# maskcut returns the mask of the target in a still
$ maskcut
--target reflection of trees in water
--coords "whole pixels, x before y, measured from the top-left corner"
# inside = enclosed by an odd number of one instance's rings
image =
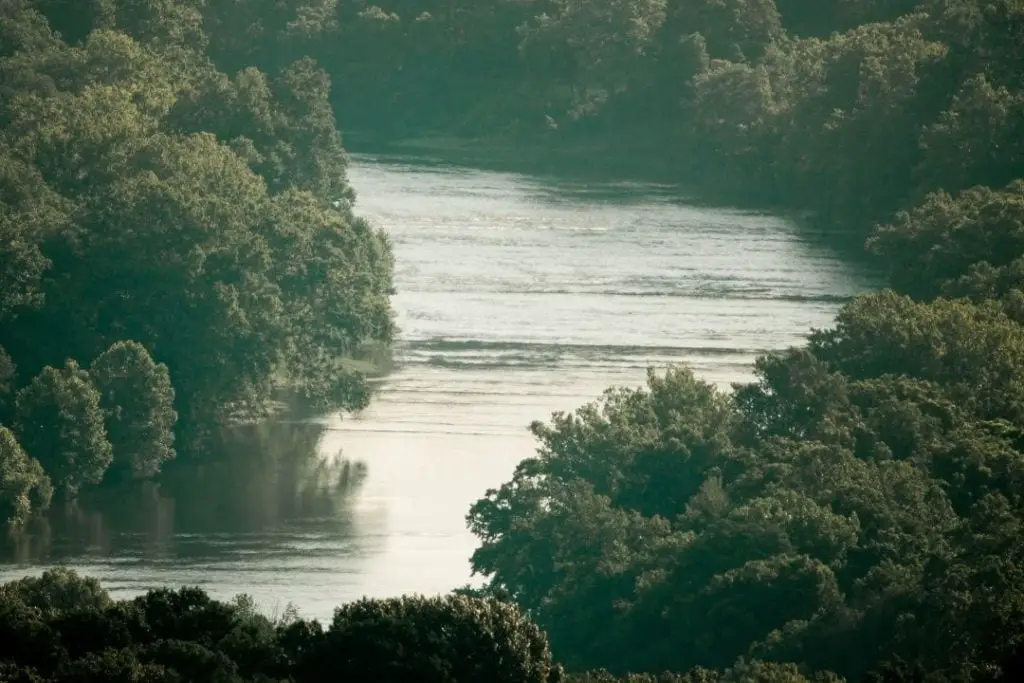
[[[0,546],[3,550],[3,560],[19,564],[27,564],[41,557],[45,557],[52,545],[53,537],[51,525],[45,520],[33,520],[29,527],[16,533],[4,536],[3,541]]]
[[[365,477],[365,465],[347,460],[339,454],[323,455],[319,448],[325,429],[319,424],[278,422],[234,428],[223,432],[212,449],[213,457],[195,458],[202,464],[184,466],[170,473],[163,482],[163,488],[182,506],[175,517],[179,532],[254,532],[298,519],[345,523],[347,501]]]
[[[325,426],[317,424],[280,422],[231,428],[221,433],[204,453],[192,454],[164,473],[159,482],[142,482],[94,492],[67,506],[56,506],[49,516],[28,527],[25,534],[11,540],[6,557],[21,562],[79,554],[139,553],[143,555],[190,554],[186,546],[200,543],[208,552],[210,543],[267,543],[270,535],[327,533],[339,536],[350,535],[352,522],[348,504],[366,477],[366,464],[345,458],[340,453],[325,454],[319,449]]]

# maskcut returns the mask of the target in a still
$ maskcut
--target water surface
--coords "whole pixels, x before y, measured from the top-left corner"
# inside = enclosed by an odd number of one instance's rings
[[[241,429],[225,438],[226,464],[185,472],[162,484],[104,493],[71,509],[57,510],[2,557],[0,580],[23,576],[59,562],[100,578],[116,596],[129,596],[160,585],[201,585],[219,598],[249,592],[270,612],[294,602],[306,616],[328,617],[336,604],[360,597],[443,592],[470,581],[468,559],[476,544],[463,523],[469,505],[491,487],[499,486],[534,448],[526,425],[595,398],[609,385],[639,385],[648,366],[685,362],[722,387],[748,378],[752,361],[762,351],[797,344],[810,328],[828,325],[841,300],[872,285],[872,281],[785,218],[689,205],[676,188],[626,182],[582,183],[438,165],[410,159],[356,157],[350,172],[361,214],[384,226],[392,236],[397,264],[395,305],[402,334],[396,353],[398,364],[365,414]]]

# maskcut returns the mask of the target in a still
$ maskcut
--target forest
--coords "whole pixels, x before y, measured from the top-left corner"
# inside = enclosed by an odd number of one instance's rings
[[[311,59],[299,59],[268,74],[252,66],[226,75],[209,59],[199,4],[4,1],[0,6],[0,426],[0,520],[16,527],[56,497],[71,498],[84,488],[125,477],[153,476],[180,451],[194,453],[206,434],[229,421],[265,416],[283,391],[321,409],[358,409],[368,401],[368,388],[353,362],[366,347],[389,342],[392,335],[392,257],[386,236],[352,214],[341,139],[328,98],[329,78]]]
[[[991,681],[1016,679],[1024,663],[1024,4],[1021,0],[439,0],[353,1],[0,0],[0,517],[14,530],[51,503],[115,478],[152,476],[223,423],[268,415],[282,391],[322,410],[357,409],[371,399],[358,358],[393,339],[393,261],[387,237],[356,216],[340,130],[394,138],[439,135],[661,167],[681,182],[752,203],[806,209],[828,226],[852,231],[889,276],[889,288],[853,299],[803,346],[760,357],[753,381],[722,393],[684,368],[651,371],[645,388],[612,388],[592,404],[531,426],[539,447],[506,484],[483,495],[466,517],[480,544],[471,561],[487,587],[440,598],[407,598],[342,605],[327,628],[294,615],[262,616],[244,598],[224,604],[195,589],[163,590],[115,602],[93,581],[60,570],[0,587],[0,681],[551,681],[610,682]]]

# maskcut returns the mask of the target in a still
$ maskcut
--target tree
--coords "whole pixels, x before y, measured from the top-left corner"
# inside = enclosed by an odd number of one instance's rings
[[[230,143],[266,183],[270,193],[275,194],[292,188],[311,192],[326,206],[340,200],[350,203],[355,197],[346,182],[346,157],[329,99],[331,85],[328,75],[310,58],[304,58],[280,68],[272,77],[252,66],[242,70],[232,79],[222,73],[210,70],[201,71],[193,91],[182,94],[171,111],[168,121],[170,129],[187,133],[212,132],[222,143]]]
[[[7,146],[0,142],[0,321],[6,320],[20,308],[35,307],[43,303],[41,277],[51,264],[40,249],[42,240],[51,235],[66,219],[66,204],[44,184],[37,170],[20,160]]]
[[[63,652],[60,647],[60,635],[49,627],[40,611],[26,605],[20,601],[7,598],[0,602],[0,662],[15,664],[16,675],[11,677],[16,681],[20,678],[28,683],[35,683],[41,678],[38,674],[49,675],[62,661]],[[3,674],[8,674],[12,667],[4,666]],[[0,591],[5,592],[6,586],[0,586]]]
[[[929,194],[919,205],[898,214],[892,223],[877,228],[868,243],[868,247],[886,267],[893,287],[917,299],[930,299],[940,296],[970,295],[975,300],[1002,299],[1021,286],[1014,263],[1024,252],[1024,181],[1016,180],[1002,190],[979,186],[965,190],[954,196],[944,191]]]
[[[237,664],[223,652],[208,649],[196,643],[182,640],[160,640],[144,648],[138,655],[140,661],[173,671],[184,679],[198,683],[205,682],[229,681],[240,680]]]
[[[815,332],[809,338],[809,350],[832,369],[855,379],[874,379],[889,375],[904,375],[937,383],[976,414],[989,419],[1005,418],[1016,424],[1024,422],[1024,388],[1020,382],[1024,371],[1024,328],[1013,322],[994,301],[980,305],[941,299],[928,303],[918,302],[889,290],[858,297],[840,311],[834,328]]]
[[[144,347],[136,342],[117,342],[92,362],[89,373],[100,395],[100,405],[104,413],[107,433],[113,448],[112,466],[135,477],[144,477],[158,474],[163,463],[174,457],[174,426],[177,416],[174,410],[174,393],[166,366],[155,362]]]
[[[762,56],[767,46],[782,36],[782,26],[775,0],[677,0],[670,2],[665,28],[673,39],[698,31],[707,41],[709,54],[715,58],[739,60],[753,60]]]
[[[455,596],[437,598],[407,597],[384,600],[363,600],[338,608],[321,644],[310,654],[303,668],[305,680],[315,683],[358,677],[370,680],[414,680],[429,683],[452,681],[493,681],[497,683],[553,683],[561,678],[561,671],[552,663],[550,650],[544,633],[514,606],[496,601]]]
[[[61,567],[45,570],[40,576],[25,578],[0,585],[0,594],[3,598],[2,602],[19,603],[39,611],[47,619],[80,610],[98,610],[108,608],[112,603],[111,598],[96,579],[80,576],[74,571]]]
[[[50,476],[57,491],[67,497],[74,497],[82,486],[99,483],[112,460],[112,449],[105,429],[99,394],[87,374],[72,359],[61,369],[48,367],[17,395],[17,433],[27,452],[39,461]]]
[[[53,679],[62,683],[168,683],[180,679],[162,667],[140,662],[135,653],[127,649],[91,653],[62,667]]]
[[[555,414],[551,426],[535,423],[531,429],[541,442],[538,455],[520,464],[511,481],[490,492],[470,509],[469,526],[482,542],[472,558],[474,571],[490,577],[490,589],[508,593],[550,633],[553,646],[573,669],[607,666],[619,670],[656,664],[631,644],[638,633],[620,611],[649,572],[660,572],[666,560],[693,542],[692,534],[675,522],[686,512],[695,496],[706,495],[706,479],[729,469],[741,456],[729,440],[735,417],[727,398],[683,368],[669,370],[663,377],[650,372],[647,390],[609,390],[602,400],[570,414]]]
[[[665,19],[666,0],[586,0],[582,2],[570,0],[552,0],[550,13],[544,12],[522,27],[523,40],[520,50],[565,53],[564,76],[573,91],[573,104],[586,104],[591,97],[590,90],[604,90],[606,96],[619,90],[628,77],[629,70],[636,58],[648,49]]]
[[[603,669],[578,673],[568,673],[565,680],[569,683],[718,683],[721,679],[722,673],[717,671],[704,669],[695,669],[685,673],[666,672],[659,674],[629,674],[622,677],[618,677]]]
[[[0,523],[11,529],[20,528],[32,514],[38,514],[48,507],[52,493],[52,486],[49,479],[37,460],[29,458],[8,428],[0,426]]]
[[[115,28],[142,43],[162,48],[181,48],[201,54],[207,44],[207,37],[202,30],[203,16],[201,10],[205,3],[201,0],[100,0],[105,15],[102,19],[108,28]]]
[[[917,171],[919,185],[925,188],[941,188],[950,193],[976,186],[1003,187],[1019,177],[1024,165],[1024,145],[1021,141],[1024,130],[1024,93],[993,84],[983,72],[973,75],[960,85],[948,108],[939,115],[938,120],[925,128],[921,136],[921,145],[925,152]]]
[[[928,644],[929,621],[911,621],[933,599],[946,600],[975,588],[926,589],[932,573],[956,560],[962,526],[991,497],[1018,500],[1024,492],[1024,456],[1014,422],[991,418],[992,402],[970,400],[960,373],[942,367],[999,367],[1001,353],[1013,354],[1014,343],[983,341],[990,332],[972,331],[973,344],[956,341],[958,323],[924,323],[921,316],[956,312],[908,302],[922,311],[874,318],[870,307],[842,312],[838,329],[815,334],[809,347],[758,360],[759,382],[736,388],[733,401],[720,404],[715,393],[681,370],[653,380],[650,392],[610,391],[602,405],[584,407],[574,416],[555,416],[555,427],[534,427],[543,442],[538,457],[522,462],[511,481],[473,506],[468,521],[482,543],[473,558],[474,569],[490,577],[488,592],[503,593],[525,608],[548,630],[556,652],[574,670],[605,666],[613,672],[724,668],[747,654],[858,678],[877,660],[896,654],[953,663]],[[968,639],[977,661],[996,662],[1006,651],[985,647],[981,635]],[[969,379],[980,395],[1007,396],[1007,390]],[[871,366],[874,352],[885,353],[893,365]],[[942,361],[930,361],[927,349],[944,348]],[[1014,325],[1003,319],[993,327],[1008,335]],[[1002,624],[1009,618],[992,613],[985,623]],[[767,678],[792,675],[781,669],[765,670]],[[870,319],[872,333],[853,331]],[[949,340],[936,342],[940,329]]]

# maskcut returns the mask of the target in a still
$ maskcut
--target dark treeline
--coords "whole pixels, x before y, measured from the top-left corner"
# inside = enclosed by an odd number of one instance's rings
[[[176,442],[189,448],[229,420],[263,414],[274,397],[285,391],[318,408],[360,408],[369,396],[352,360],[372,344],[387,343],[394,332],[390,307],[392,264],[387,239],[351,213],[353,195],[345,179],[346,158],[329,99],[330,78],[308,58],[277,66],[269,73],[250,67],[224,74],[209,60],[200,3],[114,1],[80,2],[1,0],[0,5],[0,522],[17,526],[57,495],[71,498],[83,488],[117,477],[154,475],[175,453]]]
[[[555,683],[563,679],[561,668],[553,664],[545,635],[514,607],[499,602],[456,596],[441,598],[401,598],[353,603],[337,609],[327,629],[316,621],[303,620],[290,608],[272,619],[260,614],[251,599],[241,596],[230,602],[216,601],[197,588],[155,590],[133,600],[115,601],[94,581],[59,568],[36,577],[0,585],[0,681],[18,683],[243,683],[432,682]]]
[[[843,679],[828,671],[804,675],[795,664],[743,658],[724,670],[696,667],[684,673],[614,675],[605,670],[571,673],[554,659],[546,634],[517,607],[501,599],[454,595],[431,598],[417,596],[377,600],[365,599],[336,608],[328,625],[302,618],[291,606],[267,616],[249,596],[240,595],[228,601],[215,600],[199,588],[157,589],[131,599],[115,600],[95,581],[59,567],[37,576],[0,585],[0,681],[7,683],[348,683],[827,683],[842,683]],[[944,680],[918,666],[897,659],[864,676],[865,683],[920,683]],[[1018,681],[1020,657],[1014,657],[1002,671],[975,671],[971,681]]]

